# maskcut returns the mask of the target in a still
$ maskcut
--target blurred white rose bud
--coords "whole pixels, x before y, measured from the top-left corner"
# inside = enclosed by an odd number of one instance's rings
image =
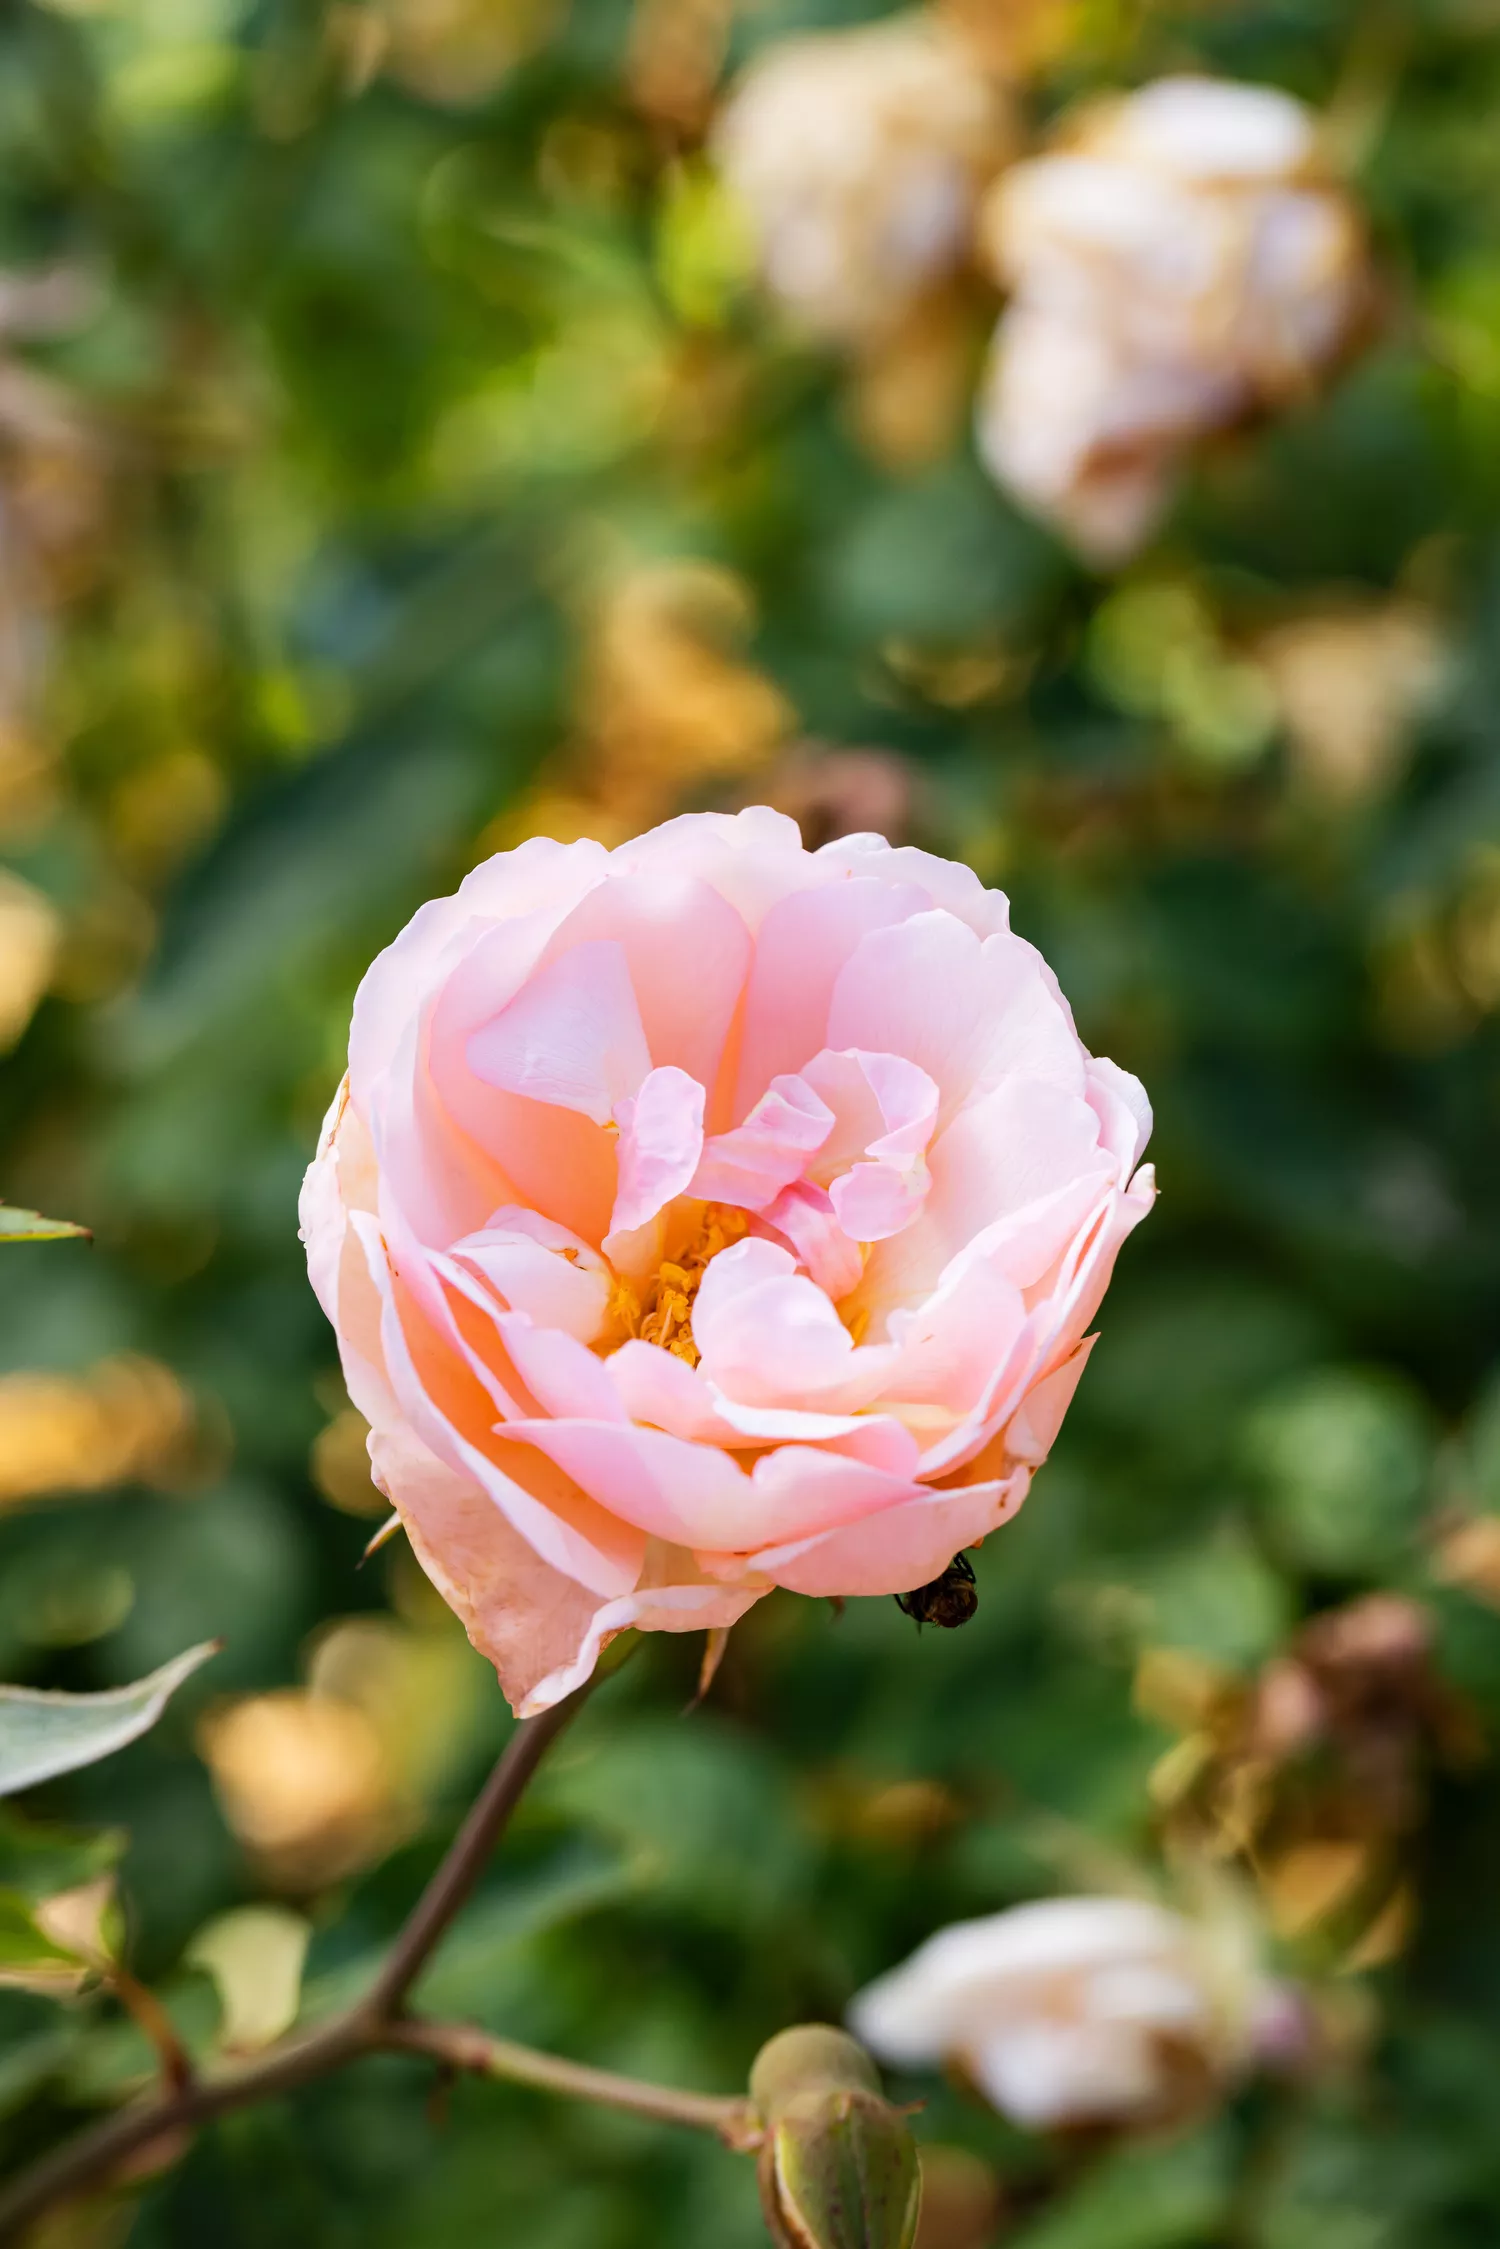
[[[865,1988],[850,2010],[851,2027],[876,2055],[901,2067],[957,2064],[998,2110],[1023,2127],[1164,2123],[1197,2113],[1235,2083],[1258,2058],[1286,2060],[1303,2040],[1299,1997],[1261,1972],[1248,1930],[1237,1917],[1194,1923],[1145,1900],[1099,1897],[1043,1900],[940,1931],[899,1968]]]
[[[1122,560],[1146,537],[1169,499],[1177,463],[1196,438],[1303,393],[1349,345],[1368,312],[1372,295],[1363,228],[1353,205],[1319,167],[1315,120],[1296,100],[1274,89],[1179,76],[1087,111],[1058,150],[1012,168],[990,194],[980,220],[982,252],[1014,297],[999,326],[979,405],[979,444],[996,478],[1102,564]]]
[[[932,15],[915,13],[848,30],[791,38],[775,44],[746,69],[719,118],[713,145],[725,179],[750,219],[766,287],[808,331],[833,341],[859,346],[892,330],[927,291],[946,280],[968,257],[979,193],[1011,150],[1012,126],[1003,94],[959,33]]]

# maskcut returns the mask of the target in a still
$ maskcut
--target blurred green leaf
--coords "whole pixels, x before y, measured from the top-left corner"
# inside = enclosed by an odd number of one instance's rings
[[[1386,1373],[1350,1368],[1321,1371],[1274,1393],[1248,1420],[1245,1432],[1245,1458],[1263,1489],[1268,1527],[1297,1562],[1336,1575],[1356,1575],[1398,1562],[1414,1537],[1425,1502],[1435,1437],[1431,1415],[1409,1385]]]
[[[189,1650],[132,1685],[90,1695],[0,1687],[0,1795],[12,1794],[112,1755],[155,1725],[175,1690],[218,1651],[219,1642],[207,1642]]]

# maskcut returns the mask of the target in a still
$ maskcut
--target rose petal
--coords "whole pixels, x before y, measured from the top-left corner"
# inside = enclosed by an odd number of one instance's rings
[[[619,1103],[615,1116],[619,1127],[619,1182],[610,1220],[610,1236],[634,1231],[646,1225],[692,1183],[704,1145],[703,1124],[705,1097],[703,1085],[671,1065],[651,1070],[636,1096]],[[608,1237],[604,1252],[611,1254]]]

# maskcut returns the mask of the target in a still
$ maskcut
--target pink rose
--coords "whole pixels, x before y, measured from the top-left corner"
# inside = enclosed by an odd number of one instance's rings
[[[1152,1203],[1152,1174],[1135,1168],[1151,1119],[1140,1084],[1082,1047],[1054,977],[1034,949],[1009,932],[1006,900],[963,867],[862,834],[807,853],[791,820],[760,809],[677,819],[616,850],[536,839],[475,869],[455,896],[427,904],[366,975],[355,1002],[348,1075],[333,1104],[300,1203],[312,1282],[337,1332],[350,1396],[371,1425],[370,1457],[421,1562],[523,1712],[548,1706],[588,1675],[609,1636],[627,1627],[681,1632],[731,1624],[774,1585],[813,1595],[888,1595],[921,1586],[1018,1510],[1077,1384],[1118,1246]]]

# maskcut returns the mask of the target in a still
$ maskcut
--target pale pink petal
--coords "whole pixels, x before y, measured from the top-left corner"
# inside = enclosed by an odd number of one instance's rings
[[[800,1071],[807,1059],[826,1045],[830,1000],[841,970],[867,934],[930,910],[931,898],[917,887],[849,877],[829,862],[820,887],[795,890],[770,909],[760,929],[747,988],[734,1114],[743,1115],[776,1077]]]
[[[815,858],[804,851],[796,823],[765,806],[752,806],[737,814],[695,813],[681,815],[616,848],[608,857],[611,874],[645,877],[651,883],[689,878],[704,882],[731,906],[754,936],[770,910],[789,893],[836,878],[835,870],[821,871]]]
[[[865,936],[837,978],[829,1008],[827,1044],[834,1048],[853,1048],[900,1055],[924,1069],[941,1090],[945,1123],[964,1105],[1011,1075],[1028,1076],[1078,1092],[1083,1091],[1085,1056],[1054,978],[1033,948],[1011,935],[978,940],[967,926],[947,913],[933,911]]]
[[[942,908],[963,921],[981,938],[1009,932],[1009,901],[1002,892],[986,888],[968,865],[944,859],[912,846],[893,846],[876,833],[856,833],[837,838],[822,846],[815,856],[820,865],[826,862],[846,869],[854,879],[873,876],[885,887],[908,887],[925,893],[929,904]]]
[[[1027,1495],[1030,1472],[1023,1467],[1007,1478],[952,1491],[924,1491],[857,1523],[739,1558],[725,1557],[722,1568],[728,1582],[743,1576],[753,1583],[773,1583],[812,1597],[900,1594],[936,1580],[958,1552],[976,1545],[1015,1515]]]
[[[931,1181],[919,1158],[918,1166],[896,1166],[888,1163],[860,1162],[833,1183],[828,1190],[835,1218],[844,1235],[857,1243],[875,1243],[904,1231],[921,1209]]]
[[[652,1537],[692,1548],[700,1560],[856,1520],[914,1490],[908,1480],[812,1447],[785,1447],[759,1461],[752,1476],[720,1449],[685,1442],[657,1430],[617,1424],[551,1420],[508,1426],[505,1435],[517,1445],[536,1448],[575,1483]]]
[[[604,1326],[611,1294],[611,1277],[600,1255],[562,1226],[514,1205],[493,1213],[485,1228],[454,1243],[450,1256],[475,1274],[506,1308],[527,1314],[536,1325],[561,1330],[586,1344],[595,1342]]]
[[[537,1327],[523,1313],[500,1313],[495,1322],[515,1368],[542,1412],[559,1416],[627,1422],[628,1417],[605,1362],[589,1348],[561,1331]]]
[[[1032,1308],[1023,1332],[1029,1343],[1019,1366],[1014,1361],[998,1369],[979,1401],[954,1430],[934,1444],[923,1457],[922,1474],[936,1478],[953,1472],[976,1457],[1009,1422],[1031,1390],[1059,1366],[1081,1342],[1106,1289],[1120,1245],[1150,1208],[1155,1186],[1149,1167],[1144,1167],[1125,1194],[1112,1189],[1096,1215],[1080,1233],[1061,1264],[1052,1291]]]
[[[350,1040],[351,1080],[361,1099],[392,1065],[409,1021],[433,992],[443,987],[443,958],[459,959],[486,923],[527,924],[535,936],[534,961],[551,930],[606,869],[607,855],[599,844],[587,841],[564,845],[534,837],[514,851],[498,855],[471,872],[454,896],[426,902],[398,936],[371,964],[356,994]]]
[[[799,1183],[784,1190],[761,1216],[760,1225],[783,1239],[819,1287],[833,1303],[847,1297],[862,1277],[864,1264],[858,1243],[850,1238],[839,1225],[827,1191]]]
[[[951,1416],[950,1426],[979,1402],[996,1370],[1005,1366],[1021,1341],[1027,1320],[1026,1301],[1005,1272],[1002,1262],[975,1258],[951,1268],[938,1289],[920,1307],[892,1315],[888,1330],[893,1356],[879,1401],[883,1409],[898,1413],[907,1401],[942,1405]]]
[[[624,951],[617,943],[601,940],[581,945],[543,965],[499,1015],[469,1036],[467,1051],[470,1068],[486,1084],[540,1103],[575,1111],[601,1126],[612,1121],[618,1104],[636,1091],[652,1066]]]
[[[1051,1450],[1073,1398],[1096,1339],[1090,1336],[1078,1345],[1069,1357],[1030,1391],[1006,1428],[1006,1451],[1012,1459],[1034,1469],[1043,1464]]]
[[[1143,1086],[1136,1078],[1105,1058],[1093,1058],[1089,1061],[1087,1098],[1101,1120],[1101,1142],[1116,1160],[1122,1184],[1136,1166],[1152,1132],[1153,1114]]]
[[[326,1316],[337,1326],[337,1277],[347,1226],[345,1205],[340,1188],[337,1136],[349,1104],[349,1081],[346,1073],[325,1116],[315,1155],[304,1176],[298,1204],[299,1238],[306,1248],[310,1283]]]
[[[939,1090],[926,1072],[900,1055],[825,1048],[809,1060],[800,1076],[833,1113],[835,1126],[808,1174],[816,1183],[826,1185],[855,1158],[866,1155],[896,1165],[916,1163],[932,1135],[939,1107]]]
[[[800,1178],[810,1158],[822,1148],[834,1126],[834,1114],[799,1075],[777,1077],[740,1126],[708,1140],[691,1192],[705,1199],[723,1201],[754,1212],[764,1211],[782,1190]]]
[[[754,1440],[744,1439],[717,1413],[713,1394],[701,1374],[681,1358],[658,1345],[631,1338],[606,1361],[617,1392],[631,1421],[655,1426],[683,1439],[733,1447]]]
[[[619,945],[635,997],[651,1065],[675,1068],[711,1091],[751,963],[752,938],[741,916],[711,885],[676,868],[670,875],[634,876],[620,872],[613,857],[607,879],[593,887],[557,930],[548,956],[560,958],[601,940]]]
[[[714,1389],[748,1406],[804,1405],[834,1412],[853,1410],[875,1394],[891,1355],[880,1349],[858,1350],[822,1288],[796,1271],[790,1254],[773,1243],[751,1237],[722,1252],[707,1267],[694,1305],[693,1325],[702,1374]]]
[[[962,1110],[930,1148],[931,1189],[919,1216],[897,1239],[884,1241],[874,1249],[851,1307],[868,1308],[873,1324],[903,1306],[918,1305],[935,1287],[954,1259],[970,1251],[1004,1256],[1004,1270],[1017,1286],[1028,1287],[1049,1271],[1117,1173],[1115,1160],[1101,1145],[1098,1112],[1080,1095],[1040,1081],[1014,1077]]]
[[[632,1232],[646,1225],[692,1183],[704,1145],[703,1122],[705,1097],[703,1085],[673,1065],[654,1068],[645,1078],[636,1097],[620,1102],[615,1114],[619,1130],[619,1183],[610,1221],[610,1235]]]

